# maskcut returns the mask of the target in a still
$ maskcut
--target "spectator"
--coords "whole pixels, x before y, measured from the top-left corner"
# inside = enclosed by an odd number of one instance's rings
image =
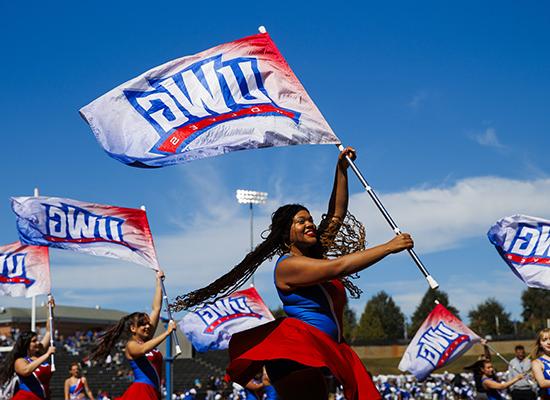
[[[508,376],[510,379],[514,378],[519,374],[527,375],[531,368],[531,361],[527,356],[523,345],[516,345],[514,351],[516,356],[510,362],[508,370]],[[536,400],[536,395],[531,384],[527,378],[523,378],[512,385],[510,395],[511,393],[512,400]]]

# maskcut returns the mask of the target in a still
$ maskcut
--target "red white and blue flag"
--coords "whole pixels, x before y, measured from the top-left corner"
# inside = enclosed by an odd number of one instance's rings
[[[158,270],[159,268],[152,237],[145,211],[139,209],[135,209],[89,203],[64,198],[48,197],[13,197],[12,202],[12,207],[17,216],[17,226],[21,242],[27,244],[65,249],[95,255],[121,259],[140,264]]]
[[[178,325],[197,351],[202,352],[213,350],[227,349],[231,335],[274,320],[273,316],[254,287],[235,292],[213,303],[206,304],[196,310],[185,315]]]
[[[440,368],[456,359],[482,339],[472,331],[440,303],[432,311],[417,332],[407,348],[398,367],[403,372],[408,371],[414,375],[420,380],[424,380],[436,369]]]
[[[488,231],[488,238],[517,277],[526,283],[529,287],[541,288],[550,290],[550,220],[522,215],[515,215],[498,220]]]
[[[23,245],[19,241],[11,244],[0,247],[0,296],[24,297],[30,297],[50,293],[51,286],[48,247]]]
[[[108,92],[81,109],[80,113],[89,124],[99,143],[110,156],[128,165],[142,167],[160,167],[245,149],[302,144],[336,144],[340,142],[331,129],[267,33],[262,33],[214,47],[197,54],[180,58],[154,68]]]

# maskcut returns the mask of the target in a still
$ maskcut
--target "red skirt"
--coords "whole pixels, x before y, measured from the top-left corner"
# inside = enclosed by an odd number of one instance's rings
[[[24,390],[19,390],[12,398],[12,400],[43,400],[43,398],[38,396],[31,392]]]
[[[160,396],[159,392],[152,386],[145,383],[137,382],[133,382],[128,388],[121,397],[114,398],[117,400],[159,400]]]
[[[377,400],[381,398],[362,362],[353,350],[345,343],[337,343],[329,336],[315,327],[293,318],[283,318],[233,335],[229,345],[230,364],[226,370],[230,378],[244,387],[264,365],[266,361],[275,360],[290,360],[306,366],[318,368],[327,367],[344,387],[344,393],[347,400]]]

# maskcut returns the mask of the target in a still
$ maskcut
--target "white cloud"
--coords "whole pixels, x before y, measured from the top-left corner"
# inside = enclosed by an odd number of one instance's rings
[[[502,150],[507,148],[499,140],[496,133],[495,129],[489,126],[483,133],[477,134],[472,135],[472,138],[480,145],[494,148]]]
[[[413,233],[418,254],[441,252],[464,245],[468,239],[485,236],[490,226],[501,217],[520,213],[550,218],[550,178],[524,181],[493,177],[476,177],[460,180],[447,187],[422,187],[394,193],[379,193],[382,201],[403,230]],[[157,235],[155,239],[160,262],[167,275],[167,287],[171,297],[205,285],[226,272],[242,259],[249,248],[249,221],[246,212],[236,217],[239,204],[225,205],[219,202],[220,207],[214,212],[220,218],[213,218],[209,202],[177,234]],[[91,305],[100,304],[104,307],[128,309],[144,309],[150,306],[154,277],[154,273],[143,267],[105,258],[60,251],[52,251],[52,280],[60,304]],[[441,275],[443,271],[438,271],[438,278],[454,304],[465,312],[481,301],[491,296],[519,303],[518,295],[522,289],[521,283],[509,284],[513,277],[480,281],[464,275]],[[350,210],[366,224],[369,243],[376,244],[390,239],[393,235],[366,192],[351,195]],[[411,314],[427,287],[415,281],[402,280],[384,283],[406,314]],[[255,218],[255,242],[259,241],[259,233],[269,225],[269,214],[281,203],[287,201],[279,194],[276,199],[258,209]],[[278,302],[273,287],[271,267],[265,266],[258,271],[257,285],[265,294],[268,304],[276,306]],[[353,303],[359,312],[365,301],[382,287],[379,283],[362,278],[359,282],[367,293],[360,303]],[[311,210],[317,218],[324,210],[324,204],[312,204]],[[14,300],[8,300],[6,305],[28,304],[30,300]],[[373,275],[369,272],[367,276],[371,279]]]
[[[460,180],[451,186],[440,188],[426,188],[412,189],[398,193],[380,194],[380,198],[396,222],[402,230],[413,233],[418,251],[426,252],[437,252],[459,246],[468,238],[484,236],[491,225],[503,217],[515,214],[524,214],[550,218],[550,179],[542,179],[525,181],[494,177],[476,177]],[[350,202],[350,209],[367,226],[367,237],[372,244],[391,238],[391,232],[388,225],[374,206],[366,192],[353,195]]]

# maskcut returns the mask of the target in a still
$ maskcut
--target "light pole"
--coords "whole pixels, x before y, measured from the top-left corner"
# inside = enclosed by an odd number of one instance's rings
[[[236,192],[236,198],[240,204],[248,204],[250,212],[250,251],[253,251],[254,247],[253,234],[253,204],[265,204],[269,193],[249,190],[238,189]],[[254,286],[254,275],[252,275],[251,280],[252,285]]]

